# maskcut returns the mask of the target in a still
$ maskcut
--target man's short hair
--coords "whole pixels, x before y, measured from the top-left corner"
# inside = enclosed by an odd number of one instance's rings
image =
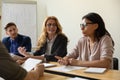
[[[7,24],[4,29],[7,30],[7,28],[9,28],[11,26],[15,26],[16,28],[16,24],[12,22],[11,22]]]

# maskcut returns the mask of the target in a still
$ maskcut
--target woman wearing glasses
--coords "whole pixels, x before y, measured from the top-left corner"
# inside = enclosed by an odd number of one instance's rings
[[[62,58],[58,56],[55,57],[58,59],[59,59],[58,62],[63,65],[70,65],[77,66],[94,67],[98,67],[111,68],[112,59],[114,48],[113,49],[114,43],[114,42],[111,37],[110,33],[106,30],[104,22],[100,15],[96,13],[88,13],[87,15],[83,16],[82,20],[82,24],[80,24],[81,29],[84,36],[80,39],[75,47],[72,51],[72,52],[68,54],[68,55],[63,58]]]
[[[57,58],[56,60],[55,56],[59,56],[62,57],[66,56],[67,52],[67,45],[68,39],[65,35],[65,34],[62,33],[62,28],[57,18],[53,16],[50,16],[46,18],[43,24],[42,34],[40,35],[37,46],[38,47],[34,54],[32,55],[31,55],[25,51],[27,50],[24,49],[24,47],[21,47],[18,49],[20,53],[26,57],[28,57],[40,59],[50,61],[57,61]]]

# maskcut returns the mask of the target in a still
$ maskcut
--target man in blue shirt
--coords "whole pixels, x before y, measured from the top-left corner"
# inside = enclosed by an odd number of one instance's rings
[[[31,46],[32,46],[31,42],[31,38],[27,36],[19,34],[18,31],[18,29],[15,23],[11,22],[9,23],[8,23],[4,29],[5,29],[6,33],[8,36],[9,37],[4,37],[2,41],[2,42],[8,50],[8,51],[10,54],[19,56],[23,57],[20,53],[19,55],[18,48],[19,47],[25,47],[26,49],[26,51],[31,52]]]

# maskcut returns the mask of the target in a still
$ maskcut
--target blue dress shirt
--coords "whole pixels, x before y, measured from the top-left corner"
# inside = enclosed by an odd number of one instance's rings
[[[12,40],[10,39],[12,38],[8,37],[3,38],[2,42],[8,50],[9,53],[12,53],[19,56],[23,56],[18,52],[18,47],[21,47],[19,46],[24,47],[25,47],[27,52],[31,52],[31,48],[32,46],[31,42],[31,38],[27,36],[18,34],[18,36],[14,39],[16,40]]]

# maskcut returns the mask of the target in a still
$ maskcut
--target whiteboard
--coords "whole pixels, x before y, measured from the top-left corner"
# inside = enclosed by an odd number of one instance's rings
[[[2,38],[6,36],[4,28],[6,24],[10,22],[14,22],[17,26],[19,31],[18,32],[18,33],[29,36],[31,39],[32,43],[32,47],[36,45],[37,35],[37,30],[36,15],[37,14],[36,11],[37,13],[36,8],[36,3],[27,3],[29,4],[25,3],[26,4],[22,3],[18,4],[20,3],[3,3],[2,6]]]

